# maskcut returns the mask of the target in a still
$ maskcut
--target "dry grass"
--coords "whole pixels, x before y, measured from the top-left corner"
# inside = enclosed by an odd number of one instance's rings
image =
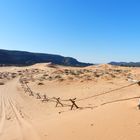
[[[0,85],[4,85],[5,83],[4,82],[0,82]]]

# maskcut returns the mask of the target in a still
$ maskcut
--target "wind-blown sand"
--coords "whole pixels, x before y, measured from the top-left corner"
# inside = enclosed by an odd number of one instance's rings
[[[137,106],[140,94],[140,87],[138,84],[130,85],[140,79],[140,68],[129,68],[106,65],[92,66],[84,68],[76,68],[60,66],[53,66],[49,64],[37,64],[37,65],[26,67],[0,67],[0,83],[4,83],[0,85],[0,140],[136,140],[140,139],[140,111]],[[33,96],[29,96],[29,92],[25,92],[23,85],[18,81],[22,78],[33,92]],[[67,100],[76,98],[76,103],[80,108],[78,109],[70,110],[71,102]],[[56,103],[54,97],[60,97],[62,103],[68,105],[63,107],[59,106],[55,107]],[[42,101],[44,94],[52,100],[43,102]],[[104,93],[122,87],[129,85],[130,86],[112,92]],[[37,99],[37,95],[38,93],[41,99]]]

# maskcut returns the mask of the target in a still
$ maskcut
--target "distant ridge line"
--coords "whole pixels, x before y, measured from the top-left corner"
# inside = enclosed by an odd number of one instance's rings
[[[0,65],[3,66],[25,66],[32,65],[38,63],[48,63],[50,62],[54,64],[67,66],[84,67],[89,66],[94,64],[88,63],[86,63],[80,62],[74,58],[70,57],[66,57],[59,55],[43,53],[36,53],[24,51],[8,50],[0,49]]]
[[[140,67],[140,62],[111,62],[107,64],[109,64],[119,66],[132,67]]]

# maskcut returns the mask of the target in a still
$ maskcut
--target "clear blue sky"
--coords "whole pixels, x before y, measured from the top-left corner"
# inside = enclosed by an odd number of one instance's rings
[[[66,56],[71,56],[76,58],[81,61],[88,62],[98,62],[103,63],[111,61],[140,61],[140,0],[0,0],[0,48],[2,49],[21,50],[58,54]]]

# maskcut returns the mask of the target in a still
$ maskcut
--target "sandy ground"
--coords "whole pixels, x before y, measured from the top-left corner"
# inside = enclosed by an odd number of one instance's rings
[[[3,84],[0,85],[0,140],[72,140],[136,140],[140,139],[140,111],[137,106],[140,94],[140,86],[137,84],[132,85],[136,80],[140,80],[140,68],[132,68],[116,67],[108,65],[92,66],[85,68],[76,68],[57,66],[53,67],[48,64],[37,64],[37,65],[26,67],[4,67],[0,68],[0,80]],[[19,81],[22,78],[33,92],[33,96],[29,96],[30,92],[25,92],[23,86]],[[76,103],[80,109],[75,108],[71,110],[71,103],[69,99],[76,98]],[[63,108],[60,104],[57,108],[54,97],[60,97]],[[43,98],[45,94],[51,101],[42,102]],[[128,85],[131,85],[125,88],[119,90],[114,90]],[[36,98],[38,93],[41,99]],[[113,92],[106,92],[113,90]]]

